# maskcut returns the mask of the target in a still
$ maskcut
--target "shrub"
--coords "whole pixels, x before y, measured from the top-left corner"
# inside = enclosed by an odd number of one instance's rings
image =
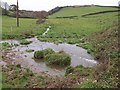
[[[42,50],[44,54],[44,56],[55,53],[53,49],[49,48]]]
[[[53,54],[55,52],[50,48],[48,48],[40,51],[36,51],[34,54],[34,58],[36,59],[40,59],[44,58],[48,55]]]
[[[43,51],[36,51],[34,54],[34,58],[37,59],[43,59],[44,58],[44,54]]]
[[[55,54],[47,55],[46,60],[46,64],[49,65],[58,65],[63,66],[70,65],[71,61],[71,59],[69,55],[65,53],[53,53]]]
[[[25,40],[21,40],[20,43],[20,44],[25,45],[32,43],[32,41]]]
[[[69,66],[66,68],[65,75],[66,76],[74,71],[74,68],[71,66]]]

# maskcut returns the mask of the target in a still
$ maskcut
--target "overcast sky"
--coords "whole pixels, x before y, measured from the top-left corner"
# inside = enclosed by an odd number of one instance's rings
[[[118,6],[118,3],[120,0],[19,0],[19,9],[22,10],[22,9],[27,10],[32,10],[37,11],[44,10],[48,11],[57,6],[63,6],[78,5],[88,5],[93,4],[97,5],[110,6]],[[16,1],[18,0],[0,0],[6,2],[10,5],[12,4],[16,4]]]

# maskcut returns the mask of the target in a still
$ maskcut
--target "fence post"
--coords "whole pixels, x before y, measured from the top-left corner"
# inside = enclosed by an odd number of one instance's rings
[[[17,16],[16,14],[17,20],[17,27],[19,27],[19,9],[18,0],[17,1]]]

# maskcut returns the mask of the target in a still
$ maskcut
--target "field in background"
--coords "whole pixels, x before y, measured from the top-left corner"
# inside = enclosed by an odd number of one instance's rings
[[[111,7],[97,6],[89,6],[83,7],[85,6],[81,7],[83,6],[79,7],[66,7],[62,9],[58,12],[53,14],[53,15],[50,16],[50,18],[60,17],[65,16],[74,16],[74,15],[82,17],[81,16],[81,15],[93,12],[105,11],[110,10],[117,10],[119,9],[115,7]]]
[[[49,16],[46,23],[50,23],[48,24],[52,26],[52,27],[46,36],[40,36],[40,40],[46,41],[59,42],[66,42],[75,44],[76,43],[80,42],[80,39],[93,33],[96,32],[103,30],[105,30],[109,28],[115,24],[116,23],[117,23],[118,16],[118,12],[114,12],[102,14],[98,14],[84,17],[82,17],[82,15],[90,13],[98,12],[102,11],[111,10],[118,10],[118,8],[112,7],[102,7],[96,6],[92,6],[90,7],[67,7],[62,9],[58,12],[53,14],[54,15]],[[70,17],[73,16],[73,18]]]
[[[119,12],[114,12],[102,14],[98,14],[84,17],[82,17],[82,15],[96,12],[110,10],[118,10],[118,8],[112,7],[104,7],[96,6],[92,6],[90,7],[66,7],[62,9],[58,12],[54,13],[54,14],[49,16],[45,23],[41,24],[36,24],[36,20],[38,19],[34,19],[20,18],[20,27],[16,27],[16,18],[9,17],[5,16],[2,17],[3,20],[2,25],[3,29],[2,30],[2,38],[5,39],[10,39],[22,37],[24,38],[27,37],[31,37],[36,35],[40,37],[38,38],[43,41],[59,42],[63,42],[74,43],[80,42],[80,40],[77,40],[96,32],[107,29],[113,25],[113,24],[117,23],[118,13]],[[41,36],[42,34],[49,25],[53,26],[52,27],[46,36]],[[66,39],[66,40],[63,39],[67,38]],[[73,18],[70,17],[72,16]]]
[[[17,27],[16,24],[16,18],[6,16],[2,16],[2,38],[5,39],[11,39],[15,38],[13,39],[18,38],[16,39],[20,38],[31,37],[33,36],[42,34],[44,32],[45,28],[47,26],[45,23],[44,25],[42,24],[43,25],[36,24],[37,19],[32,19],[24,18],[20,18],[20,27]]]

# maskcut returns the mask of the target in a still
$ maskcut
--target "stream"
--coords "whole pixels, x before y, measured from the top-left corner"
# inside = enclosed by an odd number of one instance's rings
[[[62,50],[69,54],[71,57],[71,66],[76,67],[74,66],[83,65],[85,67],[92,67],[96,65],[97,65],[97,61],[95,61],[93,57],[89,54],[86,52],[88,51],[80,47],[75,46],[77,45],[72,45],[64,43],[60,44],[57,45],[57,44],[47,42],[43,42],[39,41],[36,37],[27,39],[28,41],[32,41],[32,43],[28,45],[22,45],[18,42],[20,41],[14,40],[8,40],[0,41],[0,43],[5,42],[7,42],[11,44],[18,44],[18,46],[14,46],[11,53],[8,53],[7,57],[13,58],[12,59],[13,61],[12,62],[16,64],[21,64],[22,67],[29,68],[35,73],[42,73],[40,72],[46,73],[52,76],[63,76],[65,72],[65,68],[63,66],[62,68],[57,66],[50,67],[45,64],[46,63],[41,61],[37,61],[33,59],[34,53],[35,51],[42,50],[47,48],[51,48],[56,52],[58,52]],[[34,50],[34,52],[26,52],[26,50],[27,50],[30,49]],[[12,55],[12,52],[14,52],[14,55]],[[48,32],[47,30],[46,32]]]

